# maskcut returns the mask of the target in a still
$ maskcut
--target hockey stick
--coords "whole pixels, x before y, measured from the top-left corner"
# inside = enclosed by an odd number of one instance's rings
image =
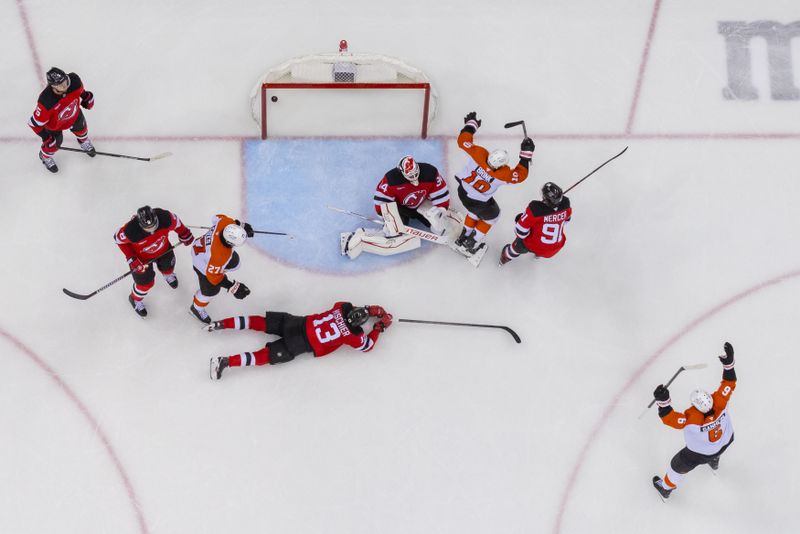
[[[496,328],[504,330],[510,334],[517,344],[521,343],[521,340],[517,333],[509,327],[501,325],[479,324],[467,323],[434,321],[424,320],[402,319],[403,318],[397,320],[400,322],[437,325],[460,326],[471,327]]]
[[[574,188],[582,182],[600,169],[604,166],[620,156],[627,151],[628,147],[627,145],[622,151],[609,159],[593,170],[577,182],[564,191],[563,194],[565,194]]]
[[[444,236],[428,232],[404,225],[401,221],[398,221],[398,230],[402,233],[418,237],[424,240],[440,244],[448,244],[448,239]],[[347,214],[383,226],[385,222],[379,219],[368,217],[364,215],[344,209],[331,206],[326,206],[327,208],[337,212]]]
[[[281,236],[286,236],[290,239],[294,239],[294,236],[288,233],[276,232],[267,231],[253,230],[254,234],[274,235]],[[190,228],[204,229],[208,230],[212,227],[203,226],[185,225]]]
[[[696,364],[681,366],[676,372],[664,386],[667,389],[677,377],[679,375],[686,370],[692,370],[701,369],[707,367],[707,364],[703,363],[698,363],[700,364]],[[638,418],[641,419],[644,415],[653,405],[657,401],[654,398],[648,405],[647,407]]]
[[[97,150],[95,154],[99,155],[137,160],[142,161],[151,161],[159,159],[165,158],[173,154],[170,152],[166,152],[150,157],[141,157],[122,154],[102,152]],[[85,150],[61,146],[60,150],[75,152],[86,153]]]
[[[506,129],[521,125],[523,129],[523,132],[526,139],[528,136],[526,128],[525,121],[523,120],[519,120],[521,121],[510,122],[505,124],[504,126]]]
[[[76,293],[65,288],[61,288],[65,294],[73,298],[80,300],[86,300],[120,281],[134,272],[130,270],[129,271],[90,293],[85,295]],[[146,266],[157,260],[171,251],[176,247],[170,243],[170,247],[161,255],[153,259],[146,262]]]

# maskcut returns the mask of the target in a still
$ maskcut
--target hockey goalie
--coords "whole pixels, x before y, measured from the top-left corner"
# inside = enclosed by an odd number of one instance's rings
[[[385,256],[407,252],[421,247],[421,239],[441,244],[449,244],[459,235],[463,221],[463,216],[449,208],[449,191],[446,183],[435,166],[427,163],[419,163],[411,156],[404,156],[396,167],[388,171],[377,185],[374,198],[376,212],[382,217],[383,228],[375,230],[360,228],[353,232],[340,234],[341,254],[355,260],[362,252]],[[421,230],[408,225],[412,219],[418,221],[426,230]]]

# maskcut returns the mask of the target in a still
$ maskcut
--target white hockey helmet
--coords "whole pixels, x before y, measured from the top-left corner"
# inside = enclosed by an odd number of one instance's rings
[[[415,185],[417,185],[420,173],[420,169],[418,164],[411,155],[407,155],[401,159],[397,166],[404,178]]]
[[[488,164],[492,167],[492,169],[496,170],[503,166],[508,164],[509,159],[508,152],[502,149],[497,149],[492,151],[489,155],[487,159]]]
[[[713,399],[711,395],[707,392],[703,390],[698,390],[693,391],[690,396],[691,404],[701,412],[705,414],[709,412],[713,407]]]
[[[229,224],[222,230],[222,236],[225,241],[232,246],[240,246],[244,244],[247,238],[246,230],[237,224]]]

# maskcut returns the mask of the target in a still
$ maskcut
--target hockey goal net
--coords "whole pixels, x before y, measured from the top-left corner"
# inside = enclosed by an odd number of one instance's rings
[[[261,128],[261,138],[266,139],[268,135],[292,136],[297,135],[401,135],[416,132],[426,139],[429,125],[436,115],[438,97],[427,76],[420,70],[399,59],[383,55],[348,52],[347,42],[342,40],[337,53],[310,55],[294,58],[269,70],[258,80],[250,95],[252,115]]]

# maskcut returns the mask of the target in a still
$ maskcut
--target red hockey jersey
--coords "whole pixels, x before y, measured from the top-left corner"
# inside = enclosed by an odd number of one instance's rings
[[[536,200],[531,202],[523,213],[517,219],[515,230],[517,236],[521,239],[528,250],[539,257],[550,258],[560,251],[566,242],[564,231],[565,224],[571,220],[572,211],[569,199],[565,196],[557,207],[553,208],[541,201]]]
[[[361,327],[350,328],[345,319],[347,314],[354,306],[348,302],[337,302],[331,309],[317,314],[306,316],[305,321],[307,338],[316,357],[327,355],[344,345],[348,345],[364,352],[369,352],[374,347],[378,337],[378,332],[374,331],[367,335]]]
[[[435,166],[427,163],[419,163],[420,173],[417,186],[410,182],[403,176],[399,169],[394,168],[388,172],[378,184],[374,196],[375,210],[380,215],[380,205],[395,201],[399,206],[405,206],[411,209],[417,209],[428,198],[434,205],[445,209],[449,208],[449,192],[446,182],[440,175]]]
[[[64,95],[57,95],[49,85],[40,94],[36,107],[29,121],[29,125],[37,135],[45,129],[52,131],[61,131],[71,128],[79,116],[80,110],[80,97],[85,91],[81,81],[77,74],[69,73],[70,86]]]
[[[170,246],[168,235],[170,231],[176,232],[183,244],[191,244],[194,238],[191,232],[180,220],[178,216],[167,210],[153,207],[158,223],[156,231],[151,234],[144,231],[134,217],[115,233],[114,240],[128,260],[135,258],[144,263],[165,254]]]

